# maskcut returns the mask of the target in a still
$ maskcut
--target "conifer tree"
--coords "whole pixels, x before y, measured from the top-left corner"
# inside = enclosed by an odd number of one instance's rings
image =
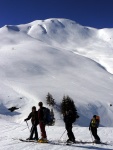
[[[48,93],[46,97],[46,103],[50,106],[54,106],[55,104],[55,102],[52,95],[49,93]]]
[[[68,96],[64,96],[61,104],[61,113],[64,114],[65,114],[66,111],[70,111],[70,109],[73,113],[75,117],[75,118],[79,118],[76,107],[74,103],[73,99]]]

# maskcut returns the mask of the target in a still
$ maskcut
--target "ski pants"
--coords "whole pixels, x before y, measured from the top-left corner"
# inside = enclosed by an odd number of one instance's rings
[[[41,133],[42,138],[47,138],[46,132],[45,129],[45,124],[43,122],[39,122]]]
[[[38,138],[37,125],[32,125],[31,130],[30,139],[33,139],[33,135],[35,134],[35,139],[39,139]]]
[[[97,134],[97,128],[95,127],[91,127],[91,131],[93,136],[94,136],[95,140],[99,140],[100,142],[100,139],[98,135]]]
[[[65,123],[65,127],[67,131],[67,133],[69,140],[74,141],[75,139],[75,137],[72,131],[72,123]]]

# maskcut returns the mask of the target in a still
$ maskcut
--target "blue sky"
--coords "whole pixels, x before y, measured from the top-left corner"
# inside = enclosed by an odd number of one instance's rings
[[[113,0],[0,0],[0,27],[1,27],[8,24],[16,25],[17,24],[23,24],[31,22],[35,20],[42,20],[50,18],[65,18],[73,20],[77,22],[82,25],[89,26],[97,28],[113,28]]]

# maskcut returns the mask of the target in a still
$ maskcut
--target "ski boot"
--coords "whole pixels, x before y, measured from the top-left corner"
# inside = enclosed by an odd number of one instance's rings
[[[48,143],[48,142],[47,138],[42,138],[37,141],[40,143]]]
[[[100,140],[95,139],[93,142],[93,143],[100,144],[101,143]]]

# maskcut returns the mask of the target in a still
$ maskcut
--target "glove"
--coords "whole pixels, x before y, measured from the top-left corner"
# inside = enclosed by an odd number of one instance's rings
[[[27,121],[27,119],[24,119],[24,121]]]

